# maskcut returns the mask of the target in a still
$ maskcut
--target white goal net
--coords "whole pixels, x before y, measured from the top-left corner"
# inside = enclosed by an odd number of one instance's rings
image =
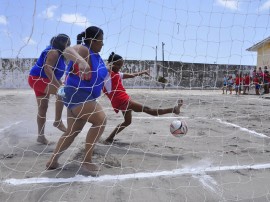
[[[0,15],[0,201],[10,202],[21,201],[29,202],[71,201],[270,201],[270,171],[269,154],[270,132],[269,83],[267,73],[270,67],[269,12],[270,0],[129,0],[103,1],[75,0],[71,1],[1,0]],[[92,124],[87,122],[81,131],[59,159],[58,169],[46,170],[46,165],[53,153],[63,133],[55,127],[56,96],[45,97],[48,105],[47,111],[36,98],[35,93],[28,83],[29,72],[40,56],[41,52],[48,46],[52,37],[61,33],[67,34],[71,40],[71,46],[76,45],[77,35],[90,26],[100,27],[104,31],[103,46],[99,54],[106,63],[112,51],[122,56],[124,61],[121,72],[129,75],[148,70],[150,75],[137,75],[133,78],[123,79],[123,85],[128,95],[146,111],[152,108],[156,116],[134,110],[131,114],[114,111],[110,101],[103,92],[97,100],[107,118],[105,129],[95,146],[91,162],[100,168],[94,174],[83,169],[87,133]],[[170,125],[175,119],[187,122],[188,132],[182,137],[175,137],[170,131]],[[112,143],[105,142],[116,127],[122,123],[128,124],[126,128],[115,136]],[[47,123],[38,129],[38,109],[45,110],[45,116],[40,117]],[[65,106],[62,113],[63,124],[67,127],[69,115]],[[38,134],[42,129],[50,144],[37,140]],[[180,108],[180,114],[177,113],[179,99],[183,99],[183,104]]]

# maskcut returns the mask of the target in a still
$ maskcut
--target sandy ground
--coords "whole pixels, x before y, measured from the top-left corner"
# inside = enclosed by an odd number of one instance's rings
[[[85,135],[91,124],[86,125],[83,131],[60,159],[60,163],[64,165],[64,169],[52,171],[45,171],[45,165],[53,150],[55,145],[45,146],[37,144],[36,103],[33,91],[29,90],[0,90],[0,178],[0,201],[48,202],[53,201],[156,201],[264,201],[270,201],[270,144],[270,100],[253,95],[222,95],[220,90],[211,91],[187,90],[155,90],[149,89],[139,90],[131,89],[127,91],[135,99],[146,105],[156,107],[169,107],[174,105],[178,97],[183,98],[184,104],[180,117],[172,114],[156,117],[152,117],[143,113],[133,113],[133,124],[117,136],[117,142],[110,146],[98,143],[95,149],[94,161],[101,164],[101,170],[98,177],[85,176],[79,169],[80,161],[82,157]],[[108,136],[115,126],[123,120],[122,115],[114,113],[106,97],[101,97],[100,101],[108,117],[108,122],[102,139]],[[56,142],[62,133],[51,125],[54,118],[54,97],[52,97],[50,103],[47,119],[46,132],[48,139]],[[185,119],[189,127],[188,135],[181,138],[174,138],[169,131],[169,124],[176,119]],[[63,118],[67,119],[65,109]]]

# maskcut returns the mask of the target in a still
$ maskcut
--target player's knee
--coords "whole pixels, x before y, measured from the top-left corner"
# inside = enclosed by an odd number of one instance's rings
[[[105,126],[107,122],[107,118],[106,114],[102,112],[102,113],[97,114],[94,118],[94,123],[93,124],[97,126]]]
[[[38,114],[42,116],[45,116],[47,112],[48,106],[47,104],[47,106],[43,106],[38,108]]]
[[[142,112],[144,112],[148,114],[151,114],[151,116],[154,112],[155,111],[151,108],[147,106],[144,106],[142,110]]]
[[[74,141],[74,140],[81,131],[82,130],[77,130],[79,131],[68,131],[64,133],[61,137],[63,140],[69,140]]]
[[[128,126],[132,123],[132,120],[130,119],[126,120],[125,120],[123,124],[123,125],[127,127]]]

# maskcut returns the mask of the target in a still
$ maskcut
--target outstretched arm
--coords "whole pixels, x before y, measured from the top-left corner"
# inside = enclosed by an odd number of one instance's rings
[[[145,70],[140,72],[130,74],[128,73],[124,73],[123,75],[123,79],[131,78],[135,78],[133,77],[144,75],[144,74],[150,76],[149,70]]]

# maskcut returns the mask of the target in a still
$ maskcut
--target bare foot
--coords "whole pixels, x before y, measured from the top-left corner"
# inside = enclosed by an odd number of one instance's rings
[[[60,121],[54,121],[53,126],[59,129],[60,131],[65,132],[66,132],[67,129],[63,123],[61,119]]]
[[[82,168],[87,171],[91,172],[100,171],[100,166],[97,165],[99,164],[93,163],[84,162],[83,164],[82,162]]]
[[[114,140],[113,138],[112,140],[107,138],[107,139],[103,141],[103,144],[108,145],[109,145],[113,144]]]
[[[181,99],[180,99],[176,102],[178,103],[176,107],[175,105],[173,112],[178,115],[180,114],[180,109],[183,104],[183,100]]]
[[[48,161],[50,162],[47,162],[46,166],[46,170],[54,170],[60,167],[60,164],[58,162],[54,162]]]
[[[37,142],[44,145],[50,145],[54,143],[55,142],[48,141],[44,135],[39,135],[37,139]]]

